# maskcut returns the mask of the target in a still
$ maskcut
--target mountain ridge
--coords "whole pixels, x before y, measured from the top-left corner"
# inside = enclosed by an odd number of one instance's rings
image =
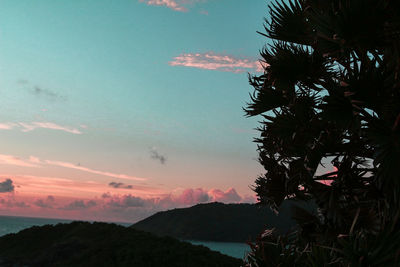
[[[236,242],[246,242],[255,239],[261,232],[267,228],[274,228],[281,233],[285,233],[296,225],[291,216],[291,210],[292,202],[286,200],[280,209],[279,215],[275,215],[270,209],[254,204],[248,204],[244,203],[236,204],[227,204],[216,202],[200,204],[187,208],[178,208],[166,211],[159,212],[151,216],[132,225],[131,227],[140,230],[146,231],[161,236],[170,236],[181,239],[205,241]]]

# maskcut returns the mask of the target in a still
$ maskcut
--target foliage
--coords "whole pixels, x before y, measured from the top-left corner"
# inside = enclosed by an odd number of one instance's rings
[[[75,222],[68,224],[37,226],[26,229],[16,234],[10,234],[0,238],[0,266],[115,266],[202,266],[213,266],[218,267],[233,266],[239,266],[241,261],[237,259],[212,251],[202,246],[196,246],[168,237],[157,237],[152,234],[113,224],[101,223]]]
[[[297,207],[294,212],[300,228],[290,239],[270,234],[267,239],[260,237],[248,259],[249,266],[332,266],[394,266],[400,262],[400,173],[398,169],[400,162],[400,2],[395,0],[297,0],[277,1],[269,5],[270,16],[265,25],[265,33],[260,33],[271,40],[271,44],[261,51],[264,73],[259,76],[250,76],[250,84],[255,90],[245,111],[248,116],[260,115],[264,118],[259,128],[261,135],[255,140],[258,144],[259,160],[266,170],[265,174],[256,179],[254,188],[260,203],[278,211],[284,199],[312,201],[318,206],[318,212],[314,214]],[[317,172],[319,165],[331,163],[335,170],[324,173]]]

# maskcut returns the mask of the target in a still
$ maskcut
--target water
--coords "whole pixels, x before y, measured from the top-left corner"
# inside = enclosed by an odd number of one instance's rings
[[[71,222],[71,220],[54,219],[42,218],[17,217],[9,216],[0,216],[0,236],[11,233],[16,233],[23,229],[28,228],[34,226],[40,226],[48,224],[67,223]]]
[[[237,258],[243,259],[245,256],[250,250],[250,246],[244,243],[219,242],[207,241],[197,241],[189,240],[189,242],[195,245],[202,245],[207,247],[211,249],[212,250],[221,252],[223,254],[231,256]]]
[[[72,220],[53,219],[43,218],[16,217],[11,216],[0,216],[0,236],[11,233],[16,233],[26,228],[34,226],[40,226],[48,224],[67,223],[72,222]],[[195,245],[202,245],[207,247],[214,251],[218,251],[224,254],[234,257],[242,259],[249,250],[249,245],[242,243],[212,242],[213,241],[195,241],[189,240],[187,241]],[[131,224],[125,223],[117,223],[124,226],[128,226]]]

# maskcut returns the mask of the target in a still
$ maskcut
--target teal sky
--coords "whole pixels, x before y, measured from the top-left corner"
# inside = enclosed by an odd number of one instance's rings
[[[265,0],[204,0],[200,1],[146,0],[83,0],[79,1],[29,0],[0,0],[0,139],[2,144],[0,164],[2,181],[9,177],[16,187],[12,195],[2,196],[29,202],[48,195],[72,198],[58,186],[57,192],[52,193],[25,181],[27,176],[60,178],[78,182],[96,182],[96,190],[90,193],[76,193],[76,199],[89,199],[107,192],[121,198],[127,195],[145,199],[152,194],[167,195],[182,190],[200,188],[206,192],[216,189],[226,192],[233,188],[243,201],[254,194],[249,188],[262,170],[256,160],[256,146],[251,140],[259,134],[252,129],[258,126],[257,118],[245,118],[242,108],[249,99],[248,93],[252,90],[247,81],[247,72],[256,73],[258,54],[266,40],[255,32],[261,31],[267,8]],[[109,188],[110,181],[139,186],[146,186],[155,190],[130,192],[127,188]],[[83,170],[81,168],[145,179],[138,181]],[[34,204],[29,208],[12,211],[27,214],[34,209]],[[0,213],[9,214],[11,209],[3,208]],[[74,164],[77,168],[68,166],[59,162]],[[41,211],[44,217],[53,211]]]

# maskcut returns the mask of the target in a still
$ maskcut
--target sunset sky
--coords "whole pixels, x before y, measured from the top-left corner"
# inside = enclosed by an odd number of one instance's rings
[[[134,222],[158,211],[212,201],[233,202],[255,202],[254,194],[250,188],[262,169],[257,160],[256,145],[251,141],[257,134],[258,118],[245,118],[243,109],[252,90],[247,81],[248,72],[260,74],[259,51],[265,44],[266,39],[255,32],[263,30],[263,19],[267,9],[265,0],[83,0],[79,1],[29,0],[0,0],[0,215],[8,215]]]

